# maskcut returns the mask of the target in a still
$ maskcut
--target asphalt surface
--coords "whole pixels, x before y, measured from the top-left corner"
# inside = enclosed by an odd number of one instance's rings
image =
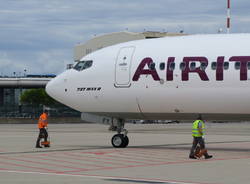
[[[49,124],[49,131],[51,143],[51,147],[39,149],[34,147],[38,133],[36,125],[28,124],[0,124],[0,183],[23,184],[43,184],[47,183],[60,184],[77,183],[100,184],[124,184],[128,183],[136,184],[140,183],[165,184],[242,184],[250,183],[250,123],[207,123],[206,130],[206,143],[209,153],[213,155],[213,158],[208,160],[203,159],[193,160],[188,158],[192,140],[191,133],[191,123],[169,124],[162,125],[158,124],[142,125],[127,124],[126,127],[128,129],[130,142],[127,148],[118,149],[113,148],[110,141],[115,132],[108,131],[108,125],[94,124]]]

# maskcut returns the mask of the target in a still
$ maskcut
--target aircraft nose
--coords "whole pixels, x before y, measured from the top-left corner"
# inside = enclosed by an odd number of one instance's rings
[[[53,78],[51,81],[50,80],[47,84],[45,89],[47,94],[54,99],[58,101],[60,101],[62,94],[62,85],[63,87],[62,83],[64,82],[61,81],[61,77],[55,77],[57,78]]]
[[[51,97],[57,101],[61,103],[66,104],[70,102],[70,96],[68,93],[68,82],[67,82],[69,78],[68,75],[72,73],[72,71],[66,71],[60,74],[59,75],[48,82],[45,88],[47,94]]]
[[[45,88],[46,93],[53,98],[54,97],[56,92],[55,93],[55,89],[56,85],[53,84],[55,84],[55,80],[57,79],[53,78],[55,79],[50,80],[47,84]]]

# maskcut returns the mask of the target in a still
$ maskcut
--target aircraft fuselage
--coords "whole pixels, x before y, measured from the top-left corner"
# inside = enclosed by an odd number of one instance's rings
[[[250,120],[250,52],[249,48],[250,38],[250,34],[235,34],[223,35],[199,35],[143,40],[128,42],[101,49],[86,56],[73,69],[66,71],[54,79],[47,85],[47,93],[57,100],[79,111],[120,118],[151,119],[173,119],[177,120],[188,119],[195,119],[198,114],[202,114],[205,119],[218,120]],[[80,66],[85,64],[88,65],[81,68]]]

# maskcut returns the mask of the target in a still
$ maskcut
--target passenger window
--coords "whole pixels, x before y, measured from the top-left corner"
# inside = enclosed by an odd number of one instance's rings
[[[89,61],[79,61],[73,68],[78,71],[81,71],[91,67],[93,62],[92,60],[87,60]]]
[[[235,69],[238,70],[240,69],[241,65],[241,63],[239,62],[235,62]]]
[[[200,66],[200,69],[204,71],[206,69],[207,65],[206,63],[202,62]]]
[[[165,63],[160,63],[160,70],[164,70],[165,68]]]
[[[196,63],[195,62],[191,62],[190,64],[190,68],[191,70],[195,70],[196,68]]]
[[[213,69],[211,70],[216,70],[217,68],[217,63],[216,62],[212,62],[211,68]]]
[[[181,70],[185,70],[186,66],[186,63],[182,63],[184,62],[180,63],[180,68]]]
[[[250,70],[250,62],[247,63],[248,70]]]
[[[172,71],[175,69],[175,63],[173,62],[171,62],[169,66],[169,70]]]
[[[224,68],[224,70],[228,70],[229,68],[229,62],[224,62],[223,66]]]
[[[149,68],[151,70],[155,70],[155,63],[150,63]]]

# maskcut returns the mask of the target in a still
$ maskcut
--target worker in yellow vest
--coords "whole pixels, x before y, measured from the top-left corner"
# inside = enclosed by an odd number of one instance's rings
[[[206,160],[207,159],[213,158],[211,157],[213,156],[208,154],[206,149],[205,148],[204,133],[205,129],[205,125],[204,121],[203,121],[201,116],[199,116],[196,121],[194,121],[192,129],[193,143],[190,153],[189,158],[192,159],[197,159],[197,157],[195,155],[195,150],[198,144],[200,145],[200,147],[202,154],[201,156],[204,155]]]

